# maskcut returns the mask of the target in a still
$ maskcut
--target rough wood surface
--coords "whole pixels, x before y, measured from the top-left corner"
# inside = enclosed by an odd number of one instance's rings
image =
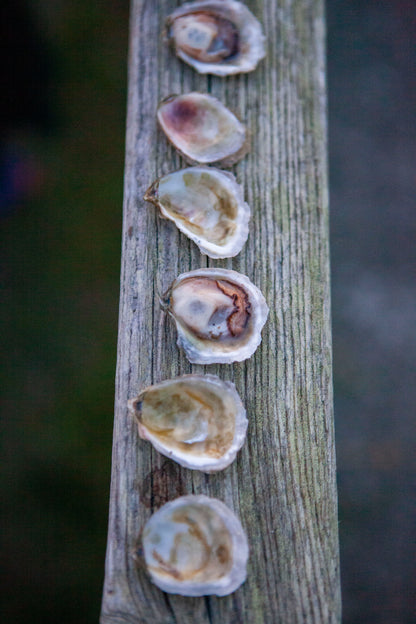
[[[325,102],[324,25],[322,0],[254,0],[246,3],[263,23],[267,40],[267,56],[252,74],[226,78],[203,77],[177,59],[164,45],[161,34],[164,17],[178,5],[174,0],[132,0],[120,317],[112,478],[106,571],[101,624],[143,623],[148,624],[276,624],[340,622],[338,542],[332,400]],[[217,96],[246,122],[251,132],[251,153],[233,169],[243,186],[253,213],[248,243],[235,260],[209,261],[171,222],[159,219],[154,208],[141,199],[146,188],[156,177],[179,168],[183,163],[157,127],[155,113],[158,101],[168,94],[205,90]],[[165,594],[149,582],[143,567],[133,559],[138,532],[154,510],[167,501],[187,493],[202,493],[219,498],[237,512],[248,535],[251,549],[247,582],[229,597],[187,598]],[[249,422],[247,442],[230,468],[211,476],[181,468],[154,451],[149,443],[139,439],[135,422],[127,410],[127,400],[149,384],[185,373],[206,371],[234,381],[246,406]],[[176,345],[176,329],[159,307],[159,296],[179,273],[204,266],[230,267],[248,275],[266,296],[271,312],[263,334],[263,343],[251,359],[238,365],[191,366]]]

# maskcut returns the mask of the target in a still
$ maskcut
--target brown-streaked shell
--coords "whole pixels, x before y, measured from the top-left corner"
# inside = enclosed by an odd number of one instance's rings
[[[214,74],[220,76],[249,72],[255,69],[258,63],[265,55],[265,40],[260,23],[243,3],[233,0],[203,0],[184,4],[176,9],[167,19],[166,26],[167,39],[174,49],[178,57],[193,67],[201,74]]]
[[[140,437],[151,442],[156,450],[177,462],[184,467],[209,473],[222,470],[231,464],[244,442],[248,423],[244,407],[234,385],[214,375],[184,375],[146,388],[136,397],[128,402],[129,408],[137,419]]]
[[[159,208],[161,215],[173,221],[180,230],[196,243],[202,253],[214,258],[222,258],[233,257],[239,253],[247,239],[250,208],[244,200],[242,188],[231,173],[211,167],[197,166],[180,170],[164,176],[155,181],[146,192],[144,199],[153,203]]]
[[[193,270],[177,277],[161,300],[162,306],[174,319],[178,333],[177,345],[183,348],[189,361],[196,364],[229,363],[242,361],[250,357],[261,342],[261,332],[268,315],[268,307],[262,293],[245,275],[231,270],[215,268]]]
[[[219,500],[202,495],[191,495],[178,498],[166,504],[150,517],[144,527],[142,535],[142,543],[145,562],[152,581],[165,592],[186,596],[227,595],[236,590],[246,579],[246,568],[249,551],[247,538],[238,518],[226,505]]]

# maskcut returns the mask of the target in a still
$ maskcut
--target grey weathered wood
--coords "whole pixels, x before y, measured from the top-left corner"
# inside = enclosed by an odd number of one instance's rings
[[[322,0],[255,0],[246,3],[265,25],[268,54],[254,73],[225,79],[199,76],[167,50],[160,35],[164,18],[178,3],[171,0],[132,0],[121,294],[109,532],[101,624],[141,623],[146,624],[332,623],[340,620],[338,544],[332,402],[325,104],[324,25]],[[153,207],[141,199],[147,186],[158,176],[177,169],[183,164],[157,127],[155,117],[156,104],[165,95],[195,90],[211,92],[232,108],[251,129],[251,152],[234,170],[253,212],[248,243],[238,258],[222,261],[210,261],[169,222],[160,220]],[[137,536],[145,520],[163,503],[184,493],[203,493],[221,499],[239,514],[251,544],[247,582],[230,597],[186,598],[164,594],[150,583],[142,566],[133,559]],[[149,443],[139,440],[135,423],[126,409],[127,400],[149,384],[184,373],[207,371],[234,381],[246,405],[249,418],[248,440],[233,465],[223,472],[211,476],[181,468],[154,451]],[[261,288],[271,308],[261,346],[250,360],[240,364],[203,367],[189,364],[177,347],[175,327],[159,308],[158,297],[179,273],[203,266],[222,266],[244,272]]]

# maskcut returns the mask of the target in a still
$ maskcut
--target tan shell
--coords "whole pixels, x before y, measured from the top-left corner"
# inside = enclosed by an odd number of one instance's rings
[[[239,520],[233,512],[219,500],[202,495],[196,496],[191,495],[178,498],[166,504],[153,514],[144,527],[142,535],[142,543],[145,562],[152,581],[163,591],[184,596],[227,595],[236,590],[246,579],[246,568],[248,557],[248,544],[246,536]]]
[[[207,269],[194,270],[181,275],[176,279],[163,297],[161,304],[175,321],[178,333],[178,346],[183,348],[190,362],[198,364],[229,363],[245,360],[251,356],[261,342],[261,332],[268,315],[268,307],[260,290],[245,276],[235,271],[224,269]]]
[[[223,166],[230,166],[242,158],[247,152],[248,147],[245,127],[225,105],[211,95],[195,92],[185,94],[168,96],[159,104],[157,115],[159,123],[168,139],[190,164],[204,164],[217,163]]]
[[[265,56],[265,38],[262,32],[261,25],[245,5],[234,0],[203,0],[184,4],[176,9],[168,18],[166,26],[168,42],[173,46],[178,57],[193,67],[201,74],[207,73],[222,76],[253,71],[260,60]]]
[[[244,407],[233,384],[223,381],[214,375],[186,375],[145,388],[138,396],[128,402],[129,408],[137,418],[140,437],[151,442],[156,450],[177,462],[184,467],[209,473],[222,470],[232,463],[244,442],[248,423]]]
[[[212,167],[199,166],[184,169],[164,176],[155,181],[146,192],[144,199],[153,203],[159,208],[161,215],[173,221],[181,231],[197,244],[201,252],[213,258],[233,257],[239,253],[247,239],[250,209],[243,196],[243,191],[232,174]]]

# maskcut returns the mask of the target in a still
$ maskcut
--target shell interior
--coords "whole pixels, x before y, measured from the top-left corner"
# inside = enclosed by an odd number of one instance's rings
[[[180,275],[174,282],[167,294],[167,309],[175,320],[178,331],[178,345],[184,348],[188,359],[193,363],[205,364],[214,363],[227,363],[244,360],[251,356],[261,341],[261,330],[267,318],[268,308],[263,296],[247,277],[237,272],[224,269],[201,269]]]
[[[177,320],[189,331],[199,339],[214,341],[221,344],[224,349],[233,349],[236,341],[242,337],[246,338],[252,334],[251,305],[247,293],[238,285],[228,280],[205,276],[200,276],[186,279],[176,286],[172,294],[172,300]]]
[[[212,581],[217,580],[229,572],[232,558],[232,544],[230,536],[222,519],[210,509],[201,505],[185,505],[172,512],[168,520],[175,525],[175,533],[165,530],[166,525],[159,525],[157,533],[143,535],[156,547],[150,551],[149,560],[150,569],[160,575],[166,575],[182,581]]]
[[[265,40],[260,24],[245,5],[234,0],[204,0],[185,4],[173,12],[167,21],[167,31],[168,39],[173,45],[178,56],[201,73],[209,73],[221,76],[252,71],[260,60],[265,56]]]
[[[216,98],[207,94],[195,92],[186,94],[170,96],[160,103],[157,114],[159,122],[168,139],[190,163],[209,163],[220,162],[224,164],[232,164],[241,158],[246,152],[246,133],[245,128],[232,112],[228,109]]]
[[[128,403],[139,423],[139,433],[141,437],[150,441],[157,450],[186,467],[210,472],[223,469],[231,463],[244,442],[247,425],[244,408],[233,384],[221,380],[215,375],[187,375],[174,379],[168,380],[145,389],[137,398]]]
[[[191,167],[162,177],[149,188],[144,197],[158,206],[162,215],[175,222],[178,228],[196,243],[202,252],[214,258],[230,257],[238,254],[248,237],[248,224],[250,216],[250,208],[244,200],[242,189],[231,174],[211,167]]]
[[[248,551],[247,541],[239,521],[233,513],[220,501],[203,496],[185,496],[166,504],[150,518],[143,531],[142,539],[145,561],[153,582],[165,591],[190,596],[211,595],[209,594],[224,595],[231,593],[245,580]]]

